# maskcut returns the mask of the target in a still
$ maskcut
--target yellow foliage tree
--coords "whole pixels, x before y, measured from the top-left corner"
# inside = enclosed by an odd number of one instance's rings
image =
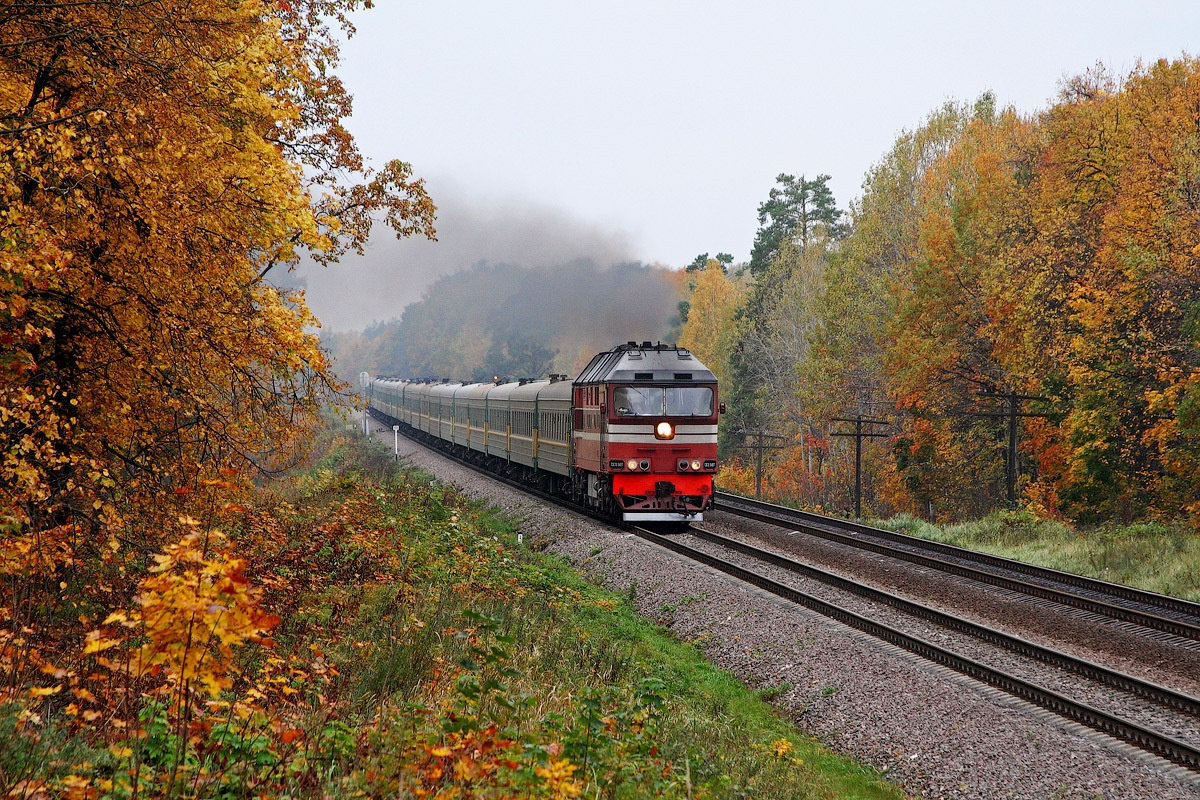
[[[0,11],[0,116],[3,126],[3,201],[0,205],[0,335],[5,343],[0,403],[3,448],[0,503],[12,526],[116,522],[118,508],[164,491],[190,488],[220,466],[264,466],[329,391],[325,360],[310,329],[315,323],[299,294],[280,291],[263,279],[274,266],[293,263],[304,248],[327,260],[365,241],[372,213],[386,212],[403,232],[431,231],[432,205],[406,165],[395,161],[360,185],[341,188],[331,182],[336,171],[363,173],[363,164],[340,120],[349,110],[347,94],[325,70],[337,53],[323,15],[336,16],[358,3],[180,2],[146,5],[120,3],[12,5]]]
[[[331,70],[337,61],[336,29],[352,32],[346,14],[370,0],[177,0],[144,4],[103,2],[4,4],[0,9],[0,530],[4,551],[29,553],[24,565],[4,563],[8,575],[93,563],[132,543],[139,556],[162,549],[161,532],[200,497],[224,490],[230,475],[274,468],[302,441],[306,426],[335,389],[302,294],[280,290],[265,280],[271,270],[293,264],[304,251],[325,264],[364,244],[374,217],[385,216],[398,235],[432,233],[433,205],[408,165],[396,160],[377,171],[367,169],[342,123],[351,100]],[[75,574],[89,592],[106,585]]]
[[[1059,201],[1089,223],[1089,259],[1067,284],[1068,325],[1062,348],[1074,403],[1060,431],[1069,448],[1057,491],[1069,511],[1081,517],[1137,517],[1149,512],[1172,516],[1187,508],[1200,519],[1200,427],[1197,423],[1200,310],[1200,145],[1195,134],[1200,122],[1200,59],[1185,59],[1174,62],[1161,61],[1134,71],[1120,87],[1098,80],[1075,82],[1049,122],[1052,138],[1046,183],[1055,190],[1043,205]]]
[[[706,268],[700,275],[692,292],[687,320],[684,324],[679,344],[695,353],[705,365],[709,367],[717,377],[719,383],[724,383],[730,378],[729,361],[736,338],[735,315],[743,299],[742,291],[726,276],[723,266],[717,260],[709,260]]]
[[[916,501],[939,496],[954,514],[978,513],[997,500],[1004,454],[991,393],[1036,395],[1038,418],[1023,419],[1021,440],[1028,455],[1024,499],[1041,513],[1060,513],[1087,522],[1200,512],[1200,384],[1197,380],[1200,302],[1197,238],[1200,231],[1200,150],[1195,135],[1200,119],[1200,61],[1189,58],[1139,67],[1121,82],[1099,70],[1067,81],[1058,102],[1043,114],[1026,118],[984,106],[925,171],[916,218],[918,233],[906,277],[888,304],[890,338],[881,357],[891,398],[908,416],[906,433],[892,444],[898,471],[890,485]],[[846,250],[878,249],[891,241],[863,228]],[[979,506],[979,488],[989,484],[994,495]]]
[[[261,639],[279,621],[259,608],[261,589],[251,586],[242,572],[247,562],[232,555],[222,533],[197,529],[197,521],[186,517],[180,520],[187,533],[159,554],[140,588],[135,612],[115,611],[104,620],[104,625],[118,625],[131,630],[141,645],[115,662],[104,657],[102,663],[135,681],[163,671],[167,682],[163,688],[177,707],[183,705],[198,691],[214,699],[233,684],[228,675],[234,658],[233,647]],[[124,643],[97,630],[88,634],[83,654],[101,653]]]

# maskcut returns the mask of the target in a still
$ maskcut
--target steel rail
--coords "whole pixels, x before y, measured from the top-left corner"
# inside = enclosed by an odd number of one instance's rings
[[[1039,644],[1028,641],[996,629],[945,613],[889,592],[865,585],[825,570],[798,562],[784,555],[752,546],[693,525],[687,533],[705,541],[740,553],[795,574],[814,579],[833,587],[890,606],[908,614],[1064,670],[1177,710],[1200,717],[1200,699],[1137,678]]]
[[[838,543],[913,563],[1026,595],[1040,598],[1195,641],[1200,641],[1200,624],[1114,603],[1115,598],[1200,620],[1200,604],[1142,590],[1059,571],[840,519],[784,507],[718,491],[716,497],[718,510],[768,523],[799,526],[807,533]],[[1026,575],[1044,581],[1062,584],[1107,596],[1105,600],[1006,576],[914,552],[906,546]],[[863,536],[884,541],[871,541]]]
[[[792,602],[803,606],[858,630],[895,645],[1069,719],[1128,743],[1196,772],[1200,772],[1200,750],[1184,742],[1079,702],[1015,676],[1009,675],[972,659],[966,658],[929,642],[872,620],[762,575],[686,545],[674,538],[661,535],[647,529],[633,526],[631,530],[644,539]]]

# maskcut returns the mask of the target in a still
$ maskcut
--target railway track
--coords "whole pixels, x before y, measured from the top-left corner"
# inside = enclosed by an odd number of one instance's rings
[[[1043,602],[1079,610],[1087,619],[1118,624],[1124,629],[1187,649],[1200,650],[1200,604],[1086,577],[1041,567],[857,523],[766,503],[721,491],[716,498],[721,511],[771,524],[795,528],[808,535],[955,575]]]
[[[1164,758],[1195,773],[1200,773],[1200,747],[1143,723],[1081,701],[997,667],[856,612],[737,563],[719,555],[687,545],[677,536],[668,536],[636,526],[631,530],[646,540],[830,618],[1076,722]],[[1200,700],[1195,698],[965,620],[797,562],[780,555],[724,537],[693,525],[690,533],[705,542],[748,557],[764,566],[815,580],[988,643],[1122,693],[1141,698],[1171,712],[1167,715],[1194,724],[1200,723]]]
[[[1147,725],[1120,716],[952,650],[803,591],[721,557],[684,544],[680,535],[670,536],[637,526],[610,522],[646,540],[889,643],[1073,721],[1179,765],[1195,775],[1200,775],[1200,747]],[[693,526],[690,533],[705,541],[751,558],[770,569],[782,569],[886,605],[945,628],[956,631],[1144,701],[1200,724],[1200,699],[1010,636],[840,577]],[[457,456],[441,446],[405,431],[406,436],[480,473],[549,502],[571,507],[562,499],[494,473]],[[720,499],[723,510],[731,510],[731,496]]]

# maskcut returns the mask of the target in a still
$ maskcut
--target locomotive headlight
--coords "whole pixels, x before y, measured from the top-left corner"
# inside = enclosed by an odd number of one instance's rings
[[[658,423],[655,429],[655,436],[659,439],[672,439],[675,433],[673,425],[669,422],[663,421]]]
[[[638,461],[635,459],[630,459],[626,465],[629,470],[636,470],[638,467]]]
[[[698,460],[692,460],[690,466],[693,471],[699,471],[701,468],[701,462]]]
[[[682,459],[678,461],[678,470],[682,472],[683,471],[687,471],[689,463],[686,459]]]

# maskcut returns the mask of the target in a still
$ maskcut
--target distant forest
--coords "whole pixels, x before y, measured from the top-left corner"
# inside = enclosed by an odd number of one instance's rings
[[[879,514],[903,511],[940,520],[969,518],[1003,507],[1086,523],[1188,517],[1200,525],[1200,62],[1191,58],[1140,67],[1122,79],[1097,69],[1065,81],[1054,104],[1033,115],[999,107],[990,93],[971,103],[947,103],[898,138],[865,177],[862,196],[847,208],[837,206],[826,175],[781,174],[757,210],[759,226],[748,263],[705,253],[677,272],[629,264],[603,271],[578,263],[540,272],[487,264],[441,280],[399,319],[334,347],[348,364],[396,374],[466,378],[572,373],[593,353],[625,339],[664,337],[690,347],[717,373],[730,413],[722,420],[723,485],[752,493],[756,481],[748,447],[761,432],[782,446],[767,453],[761,485],[769,497],[815,508],[847,510],[853,485],[854,440],[846,436],[860,416],[874,437],[863,442],[865,507]]]
[[[575,375],[595,353],[628,340],[664,340],[679,335],[681,322],[677,306],[683,283],[677,271],[631,263],[602,268],[582,259],[543,270],[507,264],[479,263],[467,270],[441,277],[427,289],[422,300],[406,307],[397,319],[372,325],[362,332],[332,334],[325,341],[349,376],[364,368],[375,375],[466,380],[537,378],[555,372]]]

